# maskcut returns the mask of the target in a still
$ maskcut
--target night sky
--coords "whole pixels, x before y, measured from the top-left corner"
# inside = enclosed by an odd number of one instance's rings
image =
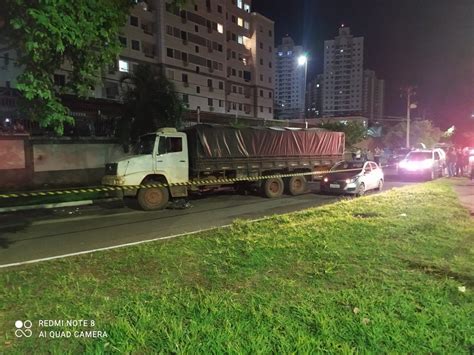
[[[386,80],[385,115],[405,115],[405,102],[400,97],[400,87],[410,84],[417,85],[417,100],[419,104],[419,110],[414,110],[414,116],[421,116],[424,110],[427,118],[431,119],[442,128],[446,128],[453,124],[467,128],[474,126],[474,119],[470,119],[470,114],[474,109],[474,0],[289,0],[253,0],[253,10],[259,12],[275,21],[276,44],[280,43],[282,36],[288,34],[299,44],[303,45],[310,55],[308,79],[313,78],[317,74],[323,72],[323,40],[335,38],[341,24],[351,28],[351,33],[357,36],[363,36],[365,49],[364,68],[375,70],[378,77]]]

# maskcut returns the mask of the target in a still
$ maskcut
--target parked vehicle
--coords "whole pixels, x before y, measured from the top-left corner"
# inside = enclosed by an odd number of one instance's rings
[[[384,173],[377,163],[370,161],[341,161],[332,167],[329,173],[323,176],[321,183],[321,192],[327,192],[345,194],[353,194],[359,196],[364,195],[367,191],[376,189],[380,191],[383,189],[384,179]]]
[[[446,167],[446,153],[441,149],[438,148],[430,150],[418,150],[410,152],[399,164],[399,175],[402,177],[422,177],[431,180],[444,176]]]
[[[170,198],[186,197],[189,192],[209,189],[231,184],[242,190],[258,188],[269,198],[280,197],[284,191],[292,195],[298,195],[306,192],[306,182],[313,177],[301,175],[283,179],[279,177],[271,177],[254,181],[252,177],[275,175],[279,174],[316,172],[327,169],[342,157],[344,149],[344,134],[316,129],[302,130],[289,129],[249,128],[240,129],[215,125],[196,125],[182,132],[172,128],[164,128],[155,133],[142,136],[134,151],[134,155],[106,165],[106,175],[101,182],[105,185],[120,186],[159,183],[168,184],[173,186],[133,189],[125,189],[126,195],[136,196],[139,204],[144,210],[154,210],[164,208]],[[231,181],[238,178],[239,182]]]

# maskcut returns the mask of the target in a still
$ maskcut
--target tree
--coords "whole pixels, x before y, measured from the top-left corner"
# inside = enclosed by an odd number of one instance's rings
[[[423,142],[427,147],[432,147],[434,144],[439,142],[442,132],[439,128],[432,125],[431,121],[425,120],[420,121],[412,121],[410,128],[410,143],[413,147]],[[406,122],[400,122],[391,128],[384,137],[383,141],[386,146],[390,148],[394,148],[405,147],[406,143]]]
[[[367,135],[367,130],[363,123],[353,121],[348,123],[340,122],[327,122],[319,124],[318,127],[326,129],[332,131],[341,132],[345,133],[345,139],[346,147],[350,148],[361,141],[365,139]]]
[[[42,127],[52,127],[58,134],[62,134],[64,123],[73,123],[74,121],[60,101],[59,95],[66,92],[83,97],[89,97],[92,88],[99,83],[104,69],[114,63],[121,49],[118,34],[125,23],[130,9],[137,1],[129,0],[51,0],[46,1],[30,0],[3,0],[0,15],[0,45],[5,45],[0,51],[17,49],[19,63],[24,71],[17,79],[18,83],[17,87],[23,95],[25,110],[30,118],[38,121]],[[65,65],[71,70],[67,84],[60,90],[54,87],[54,72]],[[178,7],[184,6],[188,0],[174,0],[174,4]]]
[[[184,107],[177,93],[173,84],[166,77],[161,70],[154,66],[141,64],[135,68],[134,72],[124,75],[121,79],[121,86],[124,92],[123,99],[126,110],[126,114],[124,118],[126,127],[128,121],[131,127],[130,134],[132,139],[136,139],[140,135],[154,131],[161,127],[174,127],[179,128],[181,125],[181,117],[184,110]],[[122,139],[128,139],[125,135]]]

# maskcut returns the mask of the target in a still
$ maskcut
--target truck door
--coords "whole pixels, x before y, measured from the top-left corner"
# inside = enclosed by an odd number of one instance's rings
[[[175,134],[168,134],[159,136],[158,146],[157,150],[155,170],[157,174],[162,173],[166,175],[170,183],[183,182],[188,182],[188,165],[187,142],[184,134],[177,133]]]

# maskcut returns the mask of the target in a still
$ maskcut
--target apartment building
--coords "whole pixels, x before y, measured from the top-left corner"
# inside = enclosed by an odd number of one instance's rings
[[[324,75],[319,73],[316,77],[307,84],[306,95],[306,118],[317,118],[322,117],[322,107],[323,95]]]
[[[251,0],[192,0],[182,9],[175,8],[169,0],[151,0],[138,2],[131,11],[119,37],[123,47],[116,63],[112,63],[102,79],[102,83],[91,90],[90,97],[99,99],[120,100],[120,78],[126,73],[132,72],[135,66],[142,63],[160,66],[166,75],[175,85],[177,93],[181,96],[188,109],[267,119],[273,118],[274,70],[273,46],[274,40],[274,22],[259,14],[251,12]],[[14,87],[18,71],[2,71],[0,67],[0,86],[7,85]],[[70,71],[67,64],[53,75],[57,86],[66,85]]]
[[[384,114],[384,98],[385,84],[384,80],[379,79],[376,77],[376,73],[372,70],[364,70],[363,79],[363,116],[368,118],[369,122],[373,122],[378,119],[383,118]]]
[[[305,116],[305,97],[306,83],[307,65],[305,53],[303,47],[296,45],[291,37],[287,36],[282,39],[282,43],[278,46],[275,58],[277,66],[276,69],[276,88],[275,86],[276,98],[275,102],[279,118],[291,119],[302,118]]]
[[[364,38],[351,35],[349,27],[340,26],[339,31],[339,35],[332,40],[325,41],[324,46],[324,75],[323,98],[323,116],[328,117],[332,117],[354,115],[358,115],[362,114],[363,77],[363,54]]]

